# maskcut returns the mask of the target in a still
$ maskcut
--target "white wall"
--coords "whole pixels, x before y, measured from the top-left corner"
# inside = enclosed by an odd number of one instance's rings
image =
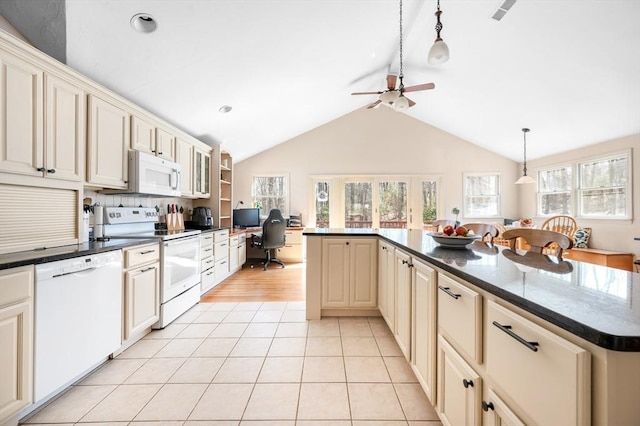
[[[640,222],[638,218],[640,210],[640,135],[633,135],[578,149],[528,162],[528,168],[531,176],[536,176],[538,169],[554,165],[573,164],[581,160],[594,157],[603,156],[616,152],[632,149],[632,175],[633,202],[632,213],[634,220],[630,221],[598,220],[591,220],[577,219],[578,225],[592,228],[592,233],[589,243],[591,247],[609,250],[634,253],[640,258],[640,241],[634,241],[634,237],[640,237]],[[529,215],[536,214],[536,185],[522,185],[519,211]],[[535,223],[540,223],[543,219],[535,218]]]
[[[234,165],[233,192],[233,206],[242,199],[247,207],[251,199],[251,182],[253,173],[275,173],[286,172],[290,174],[291,199],[290,208],[292,213],[302,212],[304,225],[312,223],[308,217],[311,175],[360,175],[364,174],[401,175],[436,174],[443,176],[444,211],[449,213],[454,206],[462,209],[462,184],[463,172],[502,172],[502,216],[519,218],[516,182],[519,168],[517,163],[422,122],[402,113],[398,113],[386,107],[371,110],[360,109],[353,112]],[[448,219],[453,219],[453,215],[448,213]]]

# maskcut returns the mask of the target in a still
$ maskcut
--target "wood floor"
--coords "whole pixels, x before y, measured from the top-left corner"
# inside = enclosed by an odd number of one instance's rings
[[[276,301],[305,301],[305,263],[287,263],[285,268],[272,264],[265,272],[257,260],[249,260],[242,269],[235,273],[208,292],[201,296],[201,302],[221,302]],[[256,263],[255,269],[250,268],[251,263]]]

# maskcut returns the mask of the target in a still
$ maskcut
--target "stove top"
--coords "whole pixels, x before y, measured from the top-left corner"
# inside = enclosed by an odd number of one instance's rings
[[[152,239],[169,240],[188,237],[198,235],[202,231],[193,229],[169,231],[165,229],[155,229],[159,225],[158,220],[159,216],[154,208],[106,207],[104,215],[105,219],[104,232],[105,237],[121,239],[123,238],[142,239]]]
[[[202,232],[199,230],[177,230],[173,231],[161,230],[149,230],[151,231],[135,232],[131,233],[115,234],[108,235],[109,237],[114,238],[120,239],[124,238],[139,239],[152,239],[169,240],[194,236],[198,235]]]

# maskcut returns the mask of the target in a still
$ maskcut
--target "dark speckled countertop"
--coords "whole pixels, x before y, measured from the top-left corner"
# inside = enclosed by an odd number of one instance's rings
[[[130,246],[158,242],[157,239],[112,239],[107,241],[101,242],[96,241],[73,245],[62,246],[36,250],[18,252],[0,255],[0,270],[32,264],[38,264],[62,260],[125,248]]]
[[[578,336],[603,348],[619,351],[640,352],[640,274],[577,261],[563,260],[561,264],[555,263],[548,265],[566,272],[560,273],[524,265],[511,260],[515,253],[505,247],[474,243],[461,250],[440,247],[426,232],[420,230],[382,229],[305,229],[303,233],[306,237],[315,236],[378,236],[417,257]]]

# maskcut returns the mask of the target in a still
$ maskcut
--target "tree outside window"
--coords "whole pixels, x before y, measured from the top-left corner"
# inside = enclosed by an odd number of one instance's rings
[[[538,214],[543,216],[552,215],[571,215],[572,213],[572,177],[572,170],[571,166],[562,166],[553,169],[543,170],[538,172]]]
[[[625,155],[619,157],[603,159],[580,163],[578,168],[580,178],[578,195],[580,215],[586,217],[601,217],[624,218],[629,217],[629,202],[628,198],[629,190],[629,157]]]
[[[288,207],[288,180],[286,176],[280,175],[274,175],[270,176],[253,176],[253,198],[254,206],[259,206],[261,209],[261,217],[266,218],[272,209],[279,209],[284,217],[289,216]]]
[[[499,174],[493,173],[487,173],[483,174],[466,174],[465,177],[464,191],[465,195],[464,212],[464,217],[495,217],[500,215],[500,178]]]

